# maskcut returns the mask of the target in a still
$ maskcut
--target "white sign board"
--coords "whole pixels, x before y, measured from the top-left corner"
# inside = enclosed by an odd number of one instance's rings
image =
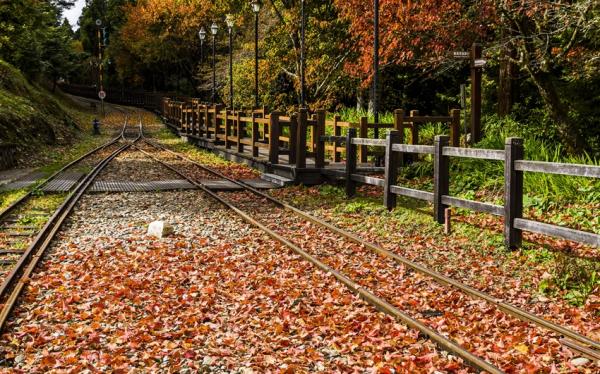
[[[104,100],[106,97],[106,92],[104,91],[99,91],[98,96],[101,100]]]
[[[464,51],[454,51],[452,54],[453,58],[458,59],[470,59],[470,52]]]

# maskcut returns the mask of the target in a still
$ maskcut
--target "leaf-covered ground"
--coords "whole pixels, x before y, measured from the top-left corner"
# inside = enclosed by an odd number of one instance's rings
[[[353,296],[333,279],[247,225],[196,191],[181,192],[95,195],[86,197],[28,284],[24,295],[0,340],[4,366],[27,372],[57,370],[81,371],[85,369],[107,371],[139,369],[150,370],[222,372],[345,371],[363,372],[373,369],[402,372],[469,371],[456,358],[439,351],[417,333],[383,315]],[[160,240],[144,236],[147,222],[160,217],[174,224],[176,234]]]
[[[273,194],[303,208],[311,210],[314,214],[403,256],[423,264],[453,278],[515,305],[540,315],[547,319],[569,327],[596,340],[600,340],[600,291],[596,285],[582,306],[572,306],[565,292],[542,293],[540,287],[544,280],[550,278],[555,270],[555,255],[561,250],[555,246],[528,244],[524,250],[511,252],[504,250],[501,232],[489,228],[497,225],[496,220],[485,215],[470,214],[456,219],[454,233],[447,236],[443,234],[443,228],[432,221],[430,205],[418,204],[408,199],[401,199],[397,208],[389,213],[381,206],[380,189],[361,187],[358,198],[346,200],[341,190],[333,187],[316,187],[312,188],[294,187],[289,189],[273,191]],[[553,243],[548,238],[545,243]]]

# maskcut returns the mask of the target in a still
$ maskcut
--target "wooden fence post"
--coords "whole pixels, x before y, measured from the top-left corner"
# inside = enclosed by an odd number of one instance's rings
[[[279,164],[279,139],[280,133],[279,118],[279,112],[274,112],[270,114],[269,135],[269,162],[272,164]]]
[[[387,132],[386,139],[385,162],[385,174],[384,197],[384,204],[388,210],[392,210],[396,205],[396,195],[391,192],[390,187],[396,184],[397,174],[399,164],[400,154],[392,149],[394,144],[400,143],[400,134],[398,130],[392,130]]]
[[[305,108],[301,108],[298,118],[296,152],[296,167],[300,169],[301,168],[306,168],[306,152],[307,134],[307,130],[308,110]]]
[[[396,109],[394,112],[394,128],[398,133],[399,138],[398,143],[404,143],[405,138],[404,129],[404,110],[400,109]],[[400,167],[405,165],[405,160],[404,153],[400,153],[398,161]]]
[[[317,127],[316,123],[317,119],[317,115],[313,113],[310,119],[316,124],[312,126],[311,125],[311,130],[310,132],[311,136],[311,140],[309,145],[310,147],[310,152],[314,153],[316,152],[317,136],[318,138],[317,131]]]
[[[229,139],[231,135],[231,122],[229,114],[229,110],[226,108],[224,108],[223,112],[222,112],[225,118],[224,119],[225,131],[224,129],[225,143],[225,148],[230,150],[231,146],[231,142]]]
[[[359,133],[359,137],[362,138],[368,138],[368,117],[361,117],[360,120]],[[368,147],[365,145],[361,145],[360,148],[360,163],[367,163],[368,161]]]
[[[351,197],[355,195],[356,189],[356,183],[352,179],[352,174],[356,174],[357,160],[357,146],[354,144],[352,144],[352,139],[356,138],[356,129],[351,127],[348,131],[346,138],[346,163],[345,176],[346,180],[345,191],[347,197]]]
[[[216,105],[213,105],[213,124],[214,130],[215,144],[218,144],[219,140],[218,139],[219,128],[218,119],[218,110]]]
[[[442,152],[444,147],[448,146],[449,142],[449,137],[444,135],[440,136],[436,136],[434,142],[434,218],[438,223],[443,224],[445,221],[445,209],[448,207],[442,203],[442,195],[448,195],[449,191],[449,159],[447,156],[443,156]]]
[[[335,115],[333,119],[334,124],[333,133],[334,136],[341,136],[341,127],[337,125],[341,118],[339,115]],[[337,163],[341,162],[341,152],[338,152],[338,145],[335,141],[334,144],[333,161]]]
[[[253,112],[251,113],[252,117],[252,135],[251,133],[252,139],[252,156],[254,157],[258,157],[259,155],[259,149],[256,145],[259,139],[259,127],[257,121],[256,123],[257,114]]]
[[[191,134],[194,136],[198,134],[197,128],[198,124],[199,113],[197,104],[192,104],[192,125]]]
[[[298,113],[294,113],[290,116],[289,137],[289,150],[288,163],[291,165],[295,165],[297,158],[297,147],[298,125]]]
[[[204,110],[203,127],[203,131],[207,132],[206,133],[205,135],[207,139],[210,139],[210,133],[209,129],[210,125],[209,116],[209,112],[208,105],[204,105]]]
[[[237,141],[237,152],[239,153],[243,153],[244,151],[244,145],[241,140],[245,137],[245,126],[242,126],[241,115],[242,114],[238,111],[235,116],[236,125]]]
[[[325,142],[320,140],[321,136],[325,136],[325,130],[326,112],[323,110],[318,110],[316,113],[316,124],[313,131],[314,131],[313,142],[316,141],[316,144],[313,144],[316,153],[315,156],[315,168],[321,169],[325,167]]]
[[[505,168],[504,175],[505,179],[504,224],[505,243],[508,248],[512,249],[520,247],[522,242],[522,231],[513,227],[516,218],[522,218],[523,210],[523,172],[515,170],[515,161],[523,159],[524,153],[523,140],[520,138],[507,138],[505,144]]]
[[[450,126],[451,144],[454,147],[459,147],[460,145],[460,109],[453,109],[450,111],[450,115],[452,119]]]
[[[418,145],[419,139],[419,132],[418,123],[414,122],[411,122],[412,125],[411,132],[412,135],[411,144],[416,145]],[[419,116],[419,111],[417,110],[411,110],[410,113],[410,117],[414,117]]]

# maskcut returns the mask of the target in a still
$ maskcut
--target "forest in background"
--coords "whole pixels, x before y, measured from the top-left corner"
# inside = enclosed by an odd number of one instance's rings
[[[600,155],[600,4],[592,0],[565,1],[499,0],[461,1],[438,0],[414,1],[380,0],[381,111],[417,109],[426,114],[441,114],[459,106],[459,84],[468,84],[469,68],[466,62],[450,58],[451,51],[467,51],[473,42],[482,43],[487,64],[484,70],[484,129],[502,129],[504,135],[515,135],[559,145],[570,154],[587,153],[597,159]],[[231,14],[234,20],[233,76],[235,106],[251,107],[253,102],[254,16],[247,0],[88,0],[76,28],[61,19],[63,10],[73,5],[71,0],[20,0],[2,4],[0,15],[0,58],[18,68],[31,80],[47,82],[50,87],[60,80],[82,84],[98,84],[98,65],[104,66],[104,87],[172,92],[209,99],[211,90],[210,33],[205,42],[202,62],[198,31],[202,26],[208,31],[214,21],[219,27],[216,42],[218,91],[220,100],[228,102],[228,44],[225,16]],[[307,0],[306,62],[307,100],[311,107],[339,111],[349,107],[368,108],[371,96],[373,25],[373,2],[369,0]],[[300,20],[300,0],[265,0],[262,4],[259,27],[260,102],[272,108],[290,110],[299,104]],[[97,18],[102,20],[103,60],[99,60]]]

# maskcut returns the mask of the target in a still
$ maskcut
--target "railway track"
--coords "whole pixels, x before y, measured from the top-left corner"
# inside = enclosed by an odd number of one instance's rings
[[[15,241],[4,241],[13,247],[4,247],[0,255],[5,256],[3,266],[8,269],[4,272],[0,289],[0,329],[1,331],[23,288],[46,249],[77,202],[91,185],[96,177],[108,164],[114,158],[141,138],[141,125],[129,126],[129,116],[126,116],[119,136],[73,161],[55,173],[36,188],[31,191],[0,213],[0,227],[5,230],[14,230],[9,232],[14,237],[18,237],[20,241],[18,247],[14,245]],[[36,214],[40,219],[35,226],[26,226],[30,222],[21,212],[33,203],[39,191],[64,173],[93,157],[100,160],[95,161],[92,170],[81,178],[57,209],[53,213],[49,211],[31,212]],[[132,136],[132,127],[136,130],[137,136]],[[124,145],[119,141],[124,140]]]
[[[136,125],[125,123],[118,139],[111,141],[120,145],[99,163],[77,186],[36,237],[11,273],[12,279],[0,288],[0,295],[3,309],[0,313],[1,330],[25,283],[22,279],[27,279],[70,211],[103,168],[120,153],[131,147],[143,153],[189,181],[202,191],[275,240],[286,246],[321,270],[331,275],[361,298],[381,311],[419,331],[443,349],[461,358],[474,368],[492,373],[503,373],[497,354],[489,356],[486,343],[498,338],[493,332],[481,331],[475,319],[485,316],[476,313],[488,313],[499,320],[500,327],[517,334],[534,334],[541,344],[559,344],[593,360],[600,360],[600,343],[564,327],[557,325],[424,267],[309,214],[207,166],[200,164],[143,137],[142,120],[140,116]],[[225,179],[240,186],[244,191],[232,193],[216,193],[207,188],[201,180]],[[448,324],[465,326],[465,336],[447,336],[440,323],[442,319]],[[306,234],[306,230],[322,238],[331,238],[327,246],[313,244]],[[444,303],[413,295],[432,291],[438,299],[450,298],[452,302]],[[388,261],[385,269],[370,266],[383,258]],[[408,294],[409,298],[398,297],[395,293]],[[500,351],[510,348],[494,345]],[[473,336],[473,341],[468,341],[465,337]],[[458,317],[457,308],[463,313]]]
[[[156,157],[149,148],[140,150],[188,180],[216,200],[234,212],[247,222],[263,231],[277,241],[288,247],[320,269],[332,275],[356,294],[381,311],[398,319],[427,336],[441,347],[460,357],[477,369],[497,373],[503,371],[483,358],[486,340],[499,338],[484,331],[477,331],[479,327],[472,317],[482,318],[484,313],[495,313],[493,318],[511,318],[513,322],[504,323],[504,327],[509,328],[516,334],[534,334],[546,344],[559,344],[594,361],[600,360],[600,343],[567,328],[560,326],[457,281],[422,266],[372,243],[367,242],[356,235],[336,227],[252,187],[146,139],[143,143],[148,145],[161,157]],[[436,289],[439,298],[449,297],[454,299],[454,307],[466,310],[461,318],[453,318],[454,311],[444,309],[440,303],[432,303],[422,299],[417,305],[439,305],[439,307],[410,312],[411,304],[395,296],[393,290],[408,290],[418,293],[432,288]],[[242,193],[215,193],[206,188],[200,180],[217,178],[227,180],[244,188]],[[450,339],[433,328],[440,320],[465,326],[474,325],[465,336]],[[322,238],[333,238],[327,248],[315,247],[306,236],[306,230],[311,230],[311,235],[317,235]],[[388,259],[388,269],[374,269],[370,264],[377,257]],[[469,342],[468,337],[478,332],[484,336],[479,343]],[[414,277],[411,273],[418,273],[418,279],[406,282],[406,278]],[[391,286],[385,291],[381,285],[386,282]],[[394,277],[394,272],[399,272],[406,276]],[[474,355],[471,350],[479,351],[482,355]],[[192,173],[189,167],[194,167],[198,170]],[[494,349],[503,350],[497,344]],[[460,340],[462,344],[457,344],[454,340]],[[472,307],[473,302],[479,306]]]

